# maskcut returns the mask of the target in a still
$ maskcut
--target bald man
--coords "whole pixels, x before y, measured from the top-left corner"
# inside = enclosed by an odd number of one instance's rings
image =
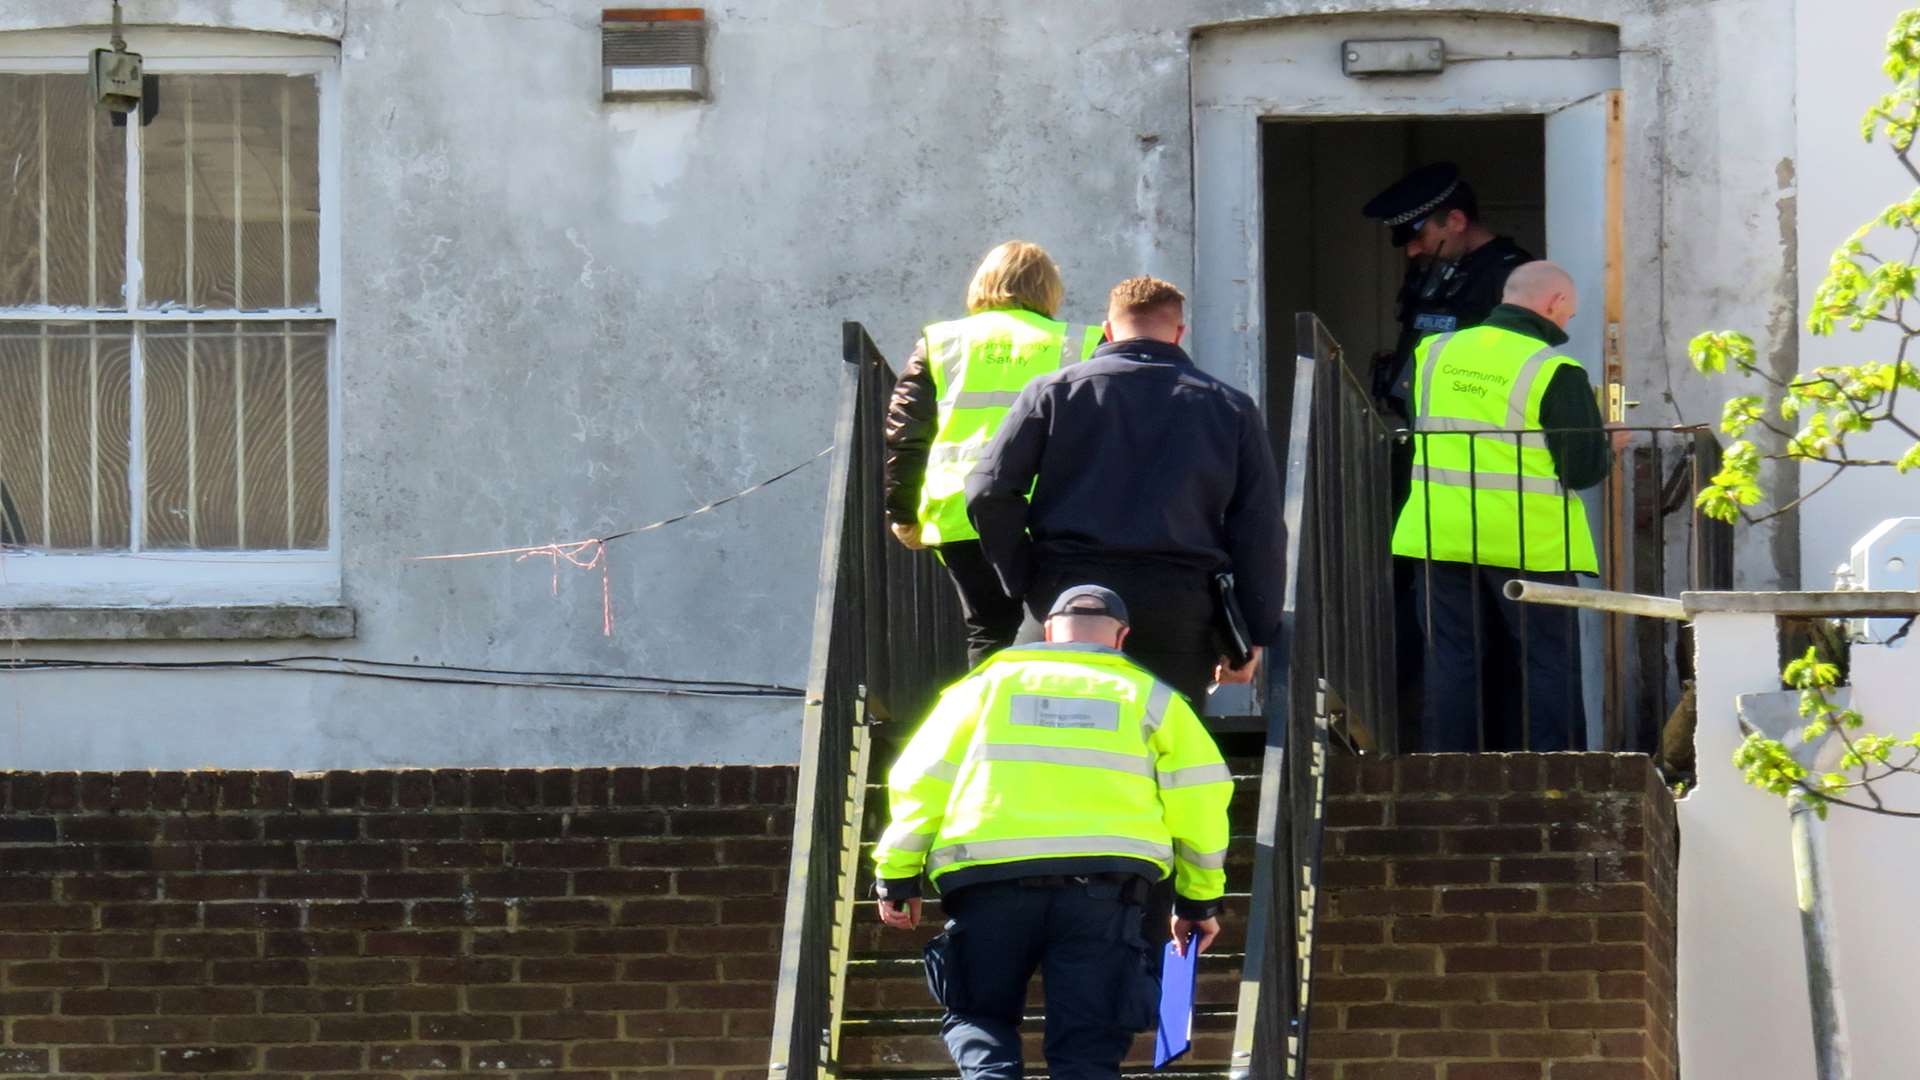
[[[1422,561],[1415,574],[1414,599],[1424,635],[1426,676],[1419,747],[1425,752],[1580,750],[1585,730],[1579,674],[1577,623],[1574,611],[1531,610],[1504,598],[1503,585],[1514,578],[1573,585],[1579,573],[1597,573],[1597,555],[1583,504],[1575,492],[1601,482],[1610,464],[1607,437],[1591,382],[1579,359],[1564,355],[1565,327],[1578,311],[1578,290],[1563,268],[1537,260],[1516,268],[1505,283],[1502,302],[1480,326],[1425,338],[1416,349],[1412,388],[1414,455],[1411,493],[1395,524],[1393,554]]]

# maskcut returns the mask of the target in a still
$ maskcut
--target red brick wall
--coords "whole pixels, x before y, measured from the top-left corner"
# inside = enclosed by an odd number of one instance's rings
[[[283,1078],[353,1074],[359,1080],[421,1076],[528,1074],[573,1080],[764,1077],[792,819],[792,768],[658,768],[601,770],[441,770],[297,775],[269,772],[0,775],[0,1075],[268,1074]]]
[[[1337,760],[1330,780],[1323,903],[1314,959],[1310,1054],[1315,1080],[1673,1080],[1675,1069],[1675,880],[1677,836],[1673,804],[1643,755],[1414,755],[1387,761]]]

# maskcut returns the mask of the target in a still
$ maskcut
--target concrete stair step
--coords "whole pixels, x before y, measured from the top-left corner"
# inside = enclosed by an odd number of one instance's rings
[[[920,1071],[925,1075],[953,1075],[951,1060],[937,1032],[942,1015],[937,1008],[872,1017],[852,1013],[842,1022],[840,1064],[851,1068]],[[1196,1005],[1192,1048],[1180,1064],[1196,1069],[1217,1063],[1222,1068],[1210,1074],[1219,1077],[1230,1055],[1234,1018],[1232,1005]],[[1025,1059],[1037,1065],[1044,1062],[1044,1022],[1036,1011],[1024,1020],[1021,1033]],[[1150,1031],[1137,1036],[1123,1064],[1138,1069],[1150,1068],[1154,1049],[1154,1034]]]
[[[909,1011],[932,1007],[922,964],[918,957],[895,957],[891,958],[854,960],[850,963],[845,1005],[851,1016],[856,1012],[864,1016],[877,1017],[891,1009]],[[1202,1004],[1231,1005],[1237,998],[1244,955],[1239,953],[1209,953],[1202,955],[1196,977],[1195,1000]],[[1037,978],[1029,988],[1028,1007],[1037,1017],[1040,1013],[1045,991]]]
[[[944,1068],[895,1068],[891,1067],[843,1068],[838,1072],[842,1080],[961,1080],[951,1063]],[[1201,1067],[1187,1068],[1187,1057],[1182,1057],[1172,1067],[1157,1072],[1151,1068],[1120,1068],[1119,1073],[1124,1080],[1218,1080],[1228,1071],[1221,1067]],[[1048,1080],[1050,1073],[1043,1067],[1029,1067],[1025,1073],[1026,1080]]]

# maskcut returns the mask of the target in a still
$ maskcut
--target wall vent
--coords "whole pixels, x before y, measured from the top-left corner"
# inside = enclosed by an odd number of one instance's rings
[[[707,98],[706,46],[707,26],[703,8],[650,8],[646,9],[604,9],[602,15],[603,100],[612,101]]]

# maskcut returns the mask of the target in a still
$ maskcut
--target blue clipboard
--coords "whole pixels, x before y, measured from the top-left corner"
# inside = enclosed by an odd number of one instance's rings
[[[1185,957],[1176,953],[1173,942],[1169,941],[1164,948],[1161,985],[1155,1046],[1154,1069],[1163,1068],[1190,1050],[1197,959],[1190,937]]]

